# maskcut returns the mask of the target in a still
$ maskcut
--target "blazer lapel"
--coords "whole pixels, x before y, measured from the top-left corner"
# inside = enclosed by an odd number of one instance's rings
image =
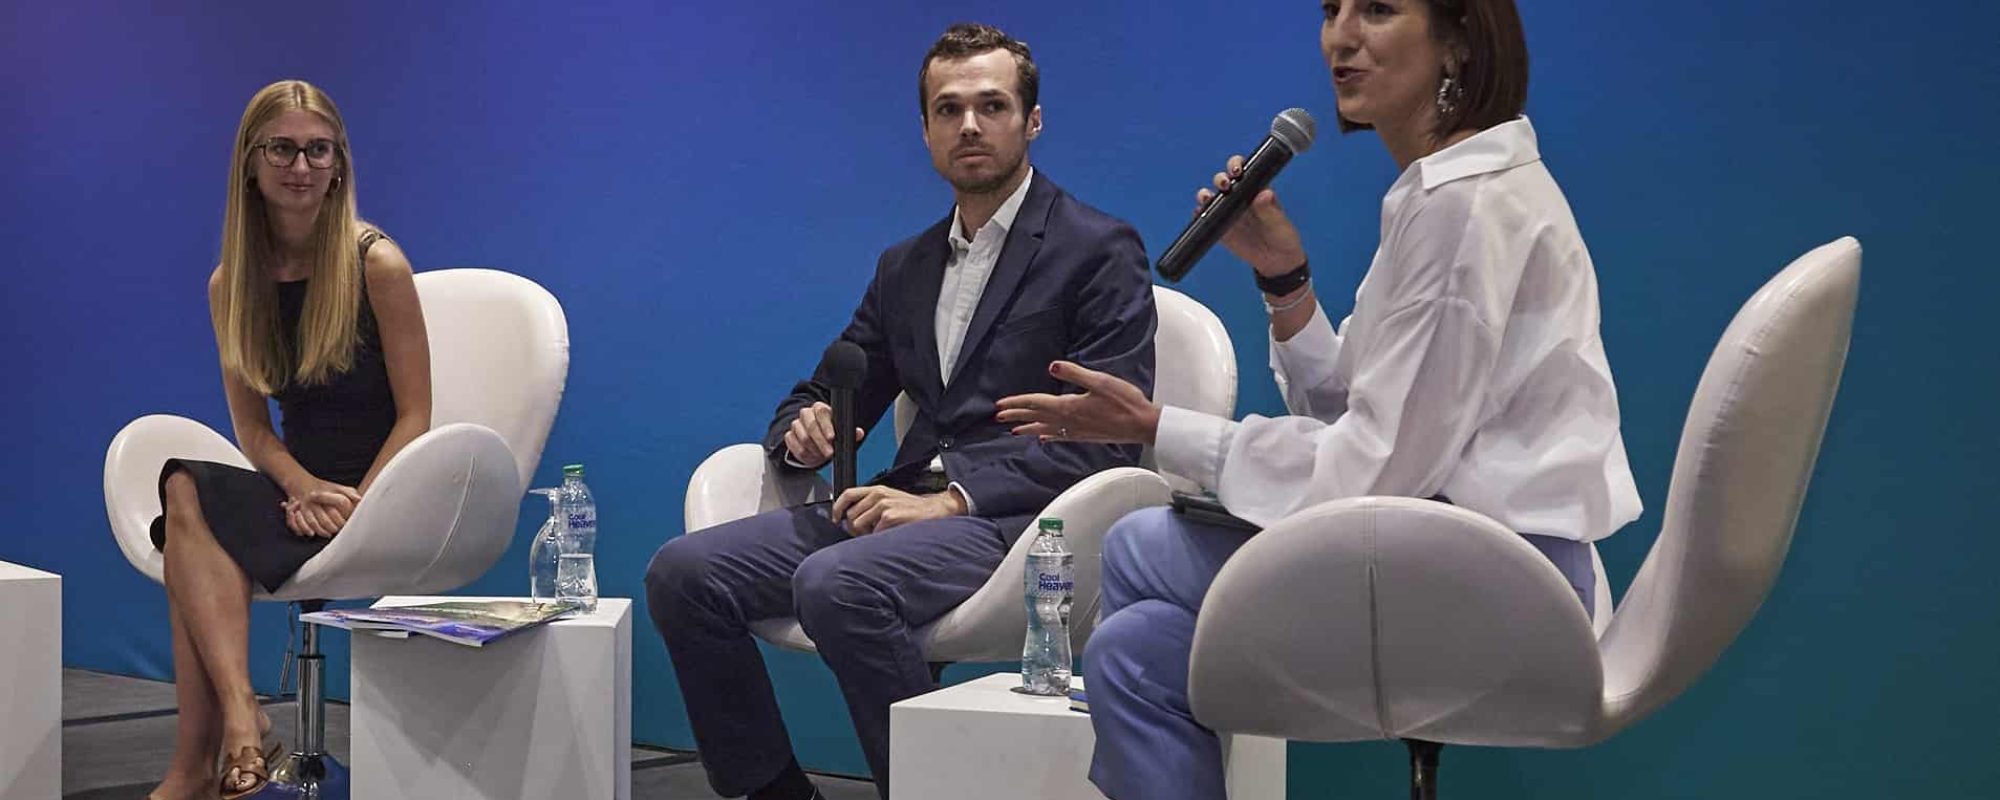
[[[1038,171],[1017,214],[1001,255],[983,291],[952,368],[954,378],[964,375],[970,357],[990,332],[1002,309],[1007,306],[1032,263],[1043,241],[1048,216],[1053,204],[1055,189]],[[932,334],[932,360],[936,360],[935,338]],[[935,300],[937,293],[935,285],[931,296]]]
[[[949,250],[947,235],[954,216],[948,214],[943,221],[924,233],[909,254],[912,279],[907,282],[904,308],[897,313],[909,318],[906,324],[914,325],[919,371],[913,384],[933,398],[942,393],[943,387],[935,322],[935,314],[939,299]]]

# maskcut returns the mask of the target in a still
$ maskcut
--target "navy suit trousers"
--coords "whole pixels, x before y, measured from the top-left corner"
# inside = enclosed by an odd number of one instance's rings
[[[912,631],[957,606],[987,581],[1008,550],[997,523],[977,517],[956,517],[914,523],[854,538],[828,519],[826,503],[768,512],[669,540],[655,555],[644,578],[650,615],[668,649],[711,787],[725,797],[740,797],[771,782],[794,757],[763,660],[747,626],[755,620],[796,616],[838,681],[881,797],[888,798],[889,705],[937,688]]]

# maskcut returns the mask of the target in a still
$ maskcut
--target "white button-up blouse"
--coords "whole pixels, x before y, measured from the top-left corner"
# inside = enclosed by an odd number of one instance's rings
[[[1616,393],[1599,332],[1598,294],[1593,265],[1566,200],[1540,159],[1534,129],[1525,117],[1486,130],[1410,165],[1384,198],[1380,245],[1347,317],[1336,332],[1321,309],[1291,340],[1271,344],[1271,366],[1292,416],[1233,421],[1173,407],[1163,409],[1154,449],[1161,468],[1202,484],[1237,515],[1266,526],[1304,507],[1335,499],[1362,495],[1443,496],[1519,531],[1589,542],[1604,538],[1639,515],[1641,507],[1622,442]]]

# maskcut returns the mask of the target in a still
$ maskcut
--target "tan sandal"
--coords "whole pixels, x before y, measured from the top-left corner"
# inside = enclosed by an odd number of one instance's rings
[[[244,746],[228,759],[221,772],[218,783],[218,791],[223,800],[240,800],[262,791],[270,782],[269,768],[281,749],[281,745],[274,743],[262,752],[254,746]],[[233,790],[229,787],[245,775],[256,780],[246,788]]]

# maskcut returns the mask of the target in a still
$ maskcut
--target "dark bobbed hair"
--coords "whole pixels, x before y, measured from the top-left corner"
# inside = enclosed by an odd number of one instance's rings
[[[1528,37],[1521,27],[1521,12],[1514,7],[1514,0],[1422,0],[1431,13],[1431,38],[1454,54],[1458,63],[1458,92],[1454,92],[1452,113],[1439,115],[1437,127],[1431,134],[1441,139],[1463,129],[1482,131],[1519,116],[1528,104]],[[1340,117],[1340,133],[1367,130],[1373,126],[1357,124]]]

